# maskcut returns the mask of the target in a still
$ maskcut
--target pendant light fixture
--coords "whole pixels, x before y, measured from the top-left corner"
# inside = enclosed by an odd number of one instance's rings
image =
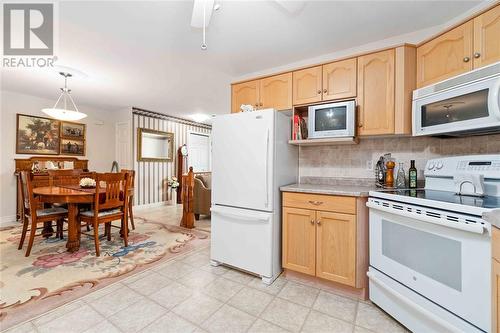
[[[45,108],[40,110],[51,117],[59,120],[68,121],[74,121],[82,119],[88,116],[84,113],[80,112],[74,102],[70,94],[71,90],[67,86],[67,79],[73,75],[66,72],[59,72],[59,74],[63,76],[65,81],[64,88],[61,88],[61,93],[55,104],[53,108]],[[57,107],[60,102],[62,103],[62,107]],[[73,107],[73,109],[68,108],[68,106]]]

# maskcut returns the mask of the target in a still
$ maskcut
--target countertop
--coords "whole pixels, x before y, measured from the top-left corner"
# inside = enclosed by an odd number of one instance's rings
[[[498,228],[500,228],[500,209],[495,209],[489,212],[483,213],[482,218],[486,221],[490,223],[494,226]]]
[[[373,191],[379,189],[374,185],[361,184],[355,185],[357,184],[348,185],[344,184],[334,185],[312,184],[293,184],[284,186],[280,187],[281,192],[291,192],[304,193],[321,194],[330,195],[347,196],[364,197],[368,197],[369,191]]]

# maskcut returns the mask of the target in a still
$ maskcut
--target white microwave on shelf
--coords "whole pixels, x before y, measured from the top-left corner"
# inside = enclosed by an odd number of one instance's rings
[[[355,137],[355,123],[356,105],[354,100],[350,100],[319,105],[308,106],[308,134],[310,139],[319,138],[350,137]]]
[[[413,92],[413,103],[412,107],[413,119],[413,135],[456,136],[493,133],[500,132],[500,62],[494,64],[421,88]]]

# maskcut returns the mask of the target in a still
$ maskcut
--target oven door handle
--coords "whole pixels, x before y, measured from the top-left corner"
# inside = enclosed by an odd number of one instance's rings
[[[437,218],[415,213],[405,211],[401,211],[368,202],[366,204],[367,207],[385,212],[396,215],[409,218],[417,219],[417,220],[442,226],[469,232],[480,234],[484,234],[484,228],[482,225],[474,224],[468,224],[452,222],[441,218]]]
[[[386,292],[390,294],[398,300],[406,305],[410,307],[424,316],[430,319],[442,327],[446,329],[451,332],[463,332],[453,325],[431,312],[419,305],[413,302],[388,286],[381,280],[377,277],[372,272],[368,271],[367,274],[368,278],[374,283],[380,286]]]

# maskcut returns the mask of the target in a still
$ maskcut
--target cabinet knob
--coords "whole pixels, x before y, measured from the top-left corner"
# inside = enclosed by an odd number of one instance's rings
[[[325,90],[324,88],[323,93],[327,93],[328,92],[326,88]]]
[[[480,58],[481,54],[479,52],[475,52],[474,54],[474,58]]]
[[[264,106],[263,105],[262,101],[261,103],[259,103],[260,106]]]
[[[321,94],[321,90],[318,90],[317,93],[320,94]]]
[[[317,225],[321,225],[321,220],[318,220],[316,221]]]
[[[465,62],[469,62],[470,60],[470,58],[468,57],[464,57],[463,60]]]
[[[311,225],[314,225],[315,222],[312,218],[310,221]]]

